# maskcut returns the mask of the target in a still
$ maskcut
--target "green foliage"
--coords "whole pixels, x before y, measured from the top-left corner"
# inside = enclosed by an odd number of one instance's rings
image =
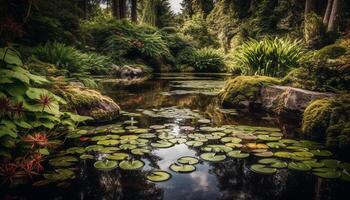
[[[208,28],[206,27],[208,26],[205,20],[203,15],[199,14],[193,16],[190,20],[186,20],[181,29],[181,33],[194,44],[193,45],[199,48],[208,47],[218,47],[218,43],[215,39],[209,32]]]
[[[265,38],[259,41],[252,39],[243,43],[235,53],[234,55],[235,65],[234,67],[240,68],[243,73],[247,75],[253,75],[255,74],[269,76],[284,76],[291,68],[298,67],[300,59],[303,54],[303,46],[300,40],[296,40],[276,38],[273,39],[269,38]]]
[[[77,72],[81,71],[77,66],[79,65],[79,61],[77,58],[77,51],[73,48],[66,45],[62,43],[54,42],[47,42],[47,43],[38,47],[33,51],[33,55],[40,60],[49,63],[53,64],[57,66],[62,69],[66,70],[70,72]]]
[[[191,64],[195,69],[196,71],[203,72],[221,72],[226,71],[223,55],[219,52],[217,50],[206,48],[202,49],[200,49],[195,51],[193,55],[193,59]]]
[[[107,56],[105,56],[95,53],[91,52],[88,53],[79,53],[78,56],[77,56],[80,62],[79,65],[82,68],[86,71],[94,75],[106,75],[110,74],[111,70],[111,66],[113,65],[113,61],[111,57]]]
[[[48,84],[49,82],[45,77],[34,75],[24,68],[18,52],[10,48],[0,48],[0,55],[1,59],[0,64],[1,65],[0,72],[0,114],[1,118],[0,125],[0,140],[12,145],[8,145],[0,148],[0,155],[10,157],[11,155],[10,149],[12,149],[19,140],[19,136],[37,131],[49,130],[66,122],[68,122],[72,125],[67,128],[75,129],[75,121],[60,110],[60,105],[66,104],[65,100],[46,89],[39,87],[43,84]],[[2,140],[5,136],[7,140]]]
[[[325,27],[322,21],[322,18],[315,13],[313,11],[306,16],[304,28],[304,37],[307,45],[311,47],[320,47],[324,43],[325,37]]]
[[[142,23],[157,27],[159,28],[171,26],[173,25],[173,21],[174,15],[171,10],[169,1],[165,0],[150,0],[145,2],[145,4],[144,8],[142,12],[142,20],[141,18]]]
[[[84,31],[90,35],[90,39],[88,43],[100,50],[109,55],[117,62],[124,58],[135,59],[135,58],[150,59],[159,59],[165,57],[171,57],[167,43],[162,34],[154,28],[143,25],[141,26],[135,25],[127,21],[119,20],[112,20],[114,19],[102,22],[89,22],[84,25]]]

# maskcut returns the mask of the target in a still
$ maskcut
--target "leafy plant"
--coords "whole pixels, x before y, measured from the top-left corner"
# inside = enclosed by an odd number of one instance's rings
[[[188,51],[183,51],[179,56],[179,63],[187,65],[193,67],[196,71],[201,72],[221,72],[226,70],[226,68],[222,54],[218,51],[214,49],[206,48],[205,48],[197,50],[194,51],[190,49],[186,50]]]
[[[40,168],[40,155],[49,153],[48,148],[50,143],[49,136],[55,135],[54,127],[60,127],[66,129],[74,129],[76,124],[91,118],[81,116],[67,112],[62,112],[59,105],[66,104],[65,100],[46,89],[40,87],[43,83],[48,84],[49,82],[45,77],[34,75],[25,69],[17,51],[10,48],[1,48],[0,51],[0,105],[0,144],[0,160],[3,165],[0,166],[0,178],[11,184],[14,178],[29,177],[36,174],[31,171]],[[21,148],[26,155],[20,159],[12,159],[17,157],[21,157]],[[41,170],[35,170],[36,173]]]
[[[255,74],[259,75],[272,76],[282,76],[286,74],[290,69],[294,67],[298,67],[301,58],[304,52],[303,43],[299,40],[295,40],[279,38],[265,38],[261,40],[257,40],[251,39],[248,41],[243,43],[235,53],[234,58],[235,67],[240,68],[243,74],[249,75],[253,75]]]

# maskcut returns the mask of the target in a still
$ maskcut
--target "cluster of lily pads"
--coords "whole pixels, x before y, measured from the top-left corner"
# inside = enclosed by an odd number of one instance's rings
[[[72,147],[61,152],[58,157],[52,159],[48,162],[58,169],[44,177],[52,181],[61,181],[74,178],[74,173],[69,167],[74,166],[80,160],[93,160],[95,168],[99,170],[111,170],[115,169],[126,170],[141,170],[145,164],[142,159],[152,154],[152,149],[169,148],[178,144],[184,144],[198,152],[198,158],[189,156],[181,157],[168,168],[174,172],[187,173],[194,172],[200,160],[210,162],[220,162],[229,159],[244,159],[251,158],[258,161],[249,167],[252,172],[263,174],[273,174],[283,169],[302,171],[310,171],[315,175],[324,178],[339,178],[349,181],[350,164],[331,159],[332,153],[321,144],[313,141],[305,140],[284,139],[280,129],[268,127],[259,127],[235,125],[226,125],[219,127],[206,126],[212,121],[202,118],[196,120],[196,126],[179,126],[180,134],[173,131],[176,124],[153,125],[147,128],[138,128],[138,121],[133,117],[140,117],[138,113],[122,113],[132,119],[122,123],[93,128],[84,128],[67,136],[71,138],[78,138],[88,146]],[[155,169],[146,173],[146,179],[156,182],[165,181],[171,178],[171,173]]]

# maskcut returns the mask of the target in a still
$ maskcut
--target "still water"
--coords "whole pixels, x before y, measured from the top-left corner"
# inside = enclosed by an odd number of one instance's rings
[[[259,174],[251,171],[249,167],[261,158],[252,155],[244,159],[227,158],[220,162],[210,162],[200,159],[195,171],[190,173],[178,173],[170,170],[169,166],[182,156],[190,156],[199,158],[202,152],[200,148],[190,147],[183,143],[167,148],[152,148],[151,154],[140,158],[146,165],[140,170],[128,171],[117,169],[109,171],[101,171],[94,168],[94,160],[80,161],[76,167],[76,178],[62,188],[52,185],[41,187],[24,187],[9,192],[9,194],[25,199],[89,199],[152,200],[232,200],[236,199],[259,200],[288,199],[292,200],[331,199],[348,199],[350,192],[350,183],[339,179],[321,179],[309,172],[297,171],[286,169],[279,169],[274,175]],[[270,114],[258,112],[253,113],[240,110],[224,109],[219,106],[216,96],[230,76],[225,74],[210,75],[206,74],[163,74],[156,76],[149,80],[126,85],[122,85],[101,77],[101,89],[118,103],[125,112],[121,118],[109,124],[121,124],[127,120],[135,121],[135,125],[140,128],[147,128],[153,125],[159,125],[168,124],[169,132],[176,137],[192,133],[191,131],[183,131],[181,127],[197,127],[202,126],[194,118],[209,119],[210,123],[204,126],[217,127],[228,125],[260,126],[280,128],[284,138],[298,138],[298,122],[279,119]],[[170,173],[172,178],[167,181],[157,183],[146,180],[146,174],[153,169],[160,169]],[[78,141],[68,141],[66,148],[73,146],[87,146]],[[131,116],[127,113],[137,113],[141,116]],[[104,156],[97,153],[96,157]]]

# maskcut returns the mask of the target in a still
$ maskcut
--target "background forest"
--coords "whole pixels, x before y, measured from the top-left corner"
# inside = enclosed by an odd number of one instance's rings
[[[12,183],[19,179],[28,179],[43,172],[42,162],[63,143],[66,137],[80,137],[78,125],[85,122],[104,122],[115,118],[120,109],[114,101],[99,92],[94,76],[103,75],[114,77],[147,77],[153,73],[176,72],[194,72],[227,73],[254,77],[258,75],[265,78],[257,80],[244,79],[238,84],[255,84],[276,83],[315,91],[336,93],[341,96],[326,102],[318,102],[315,108],[321,107],[326,110],[310,111],[313,116],[305,116],[304,132],[322,131],[331,138],[329,142],[336,146],[350,143],[348,114],[349,102],[348,94],[350,87],[350,1],[344,0],[183,0],[181,13],[173,13],[169,0],[2,0],[0,6],[0,133],[0,175],[5,183]],[[343,113],[332,121],[309,122],[320,114],[328,116]],[[236,101],[224,91],[221,95],[224,101]],[[339,109],[330,111],[330,107]]]

